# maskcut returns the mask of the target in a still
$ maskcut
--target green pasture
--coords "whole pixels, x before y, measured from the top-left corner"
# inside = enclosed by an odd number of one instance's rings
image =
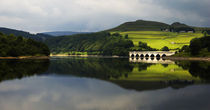
[[[203,34],[201,33],[177,33],[171,32],[153,31],[129,31],[127,32],[118,32],[122,35],[124,35],[128,34],[128,39],[132,40],[135,46],[138,46],[138,42],[141,41],[147,43],[150,47],[158,49],[160,49],[165,46],[169,47],[171,49],[175,49],[180,48],[184,45],[189,45],[190,41],[194,38],[199,38],[203,36]]]

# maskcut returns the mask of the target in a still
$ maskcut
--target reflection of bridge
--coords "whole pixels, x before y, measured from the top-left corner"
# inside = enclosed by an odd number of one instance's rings
[[[129,62],[133,62],[137,63],[135,62],[140,63],[138,62],[147,63],[154,63],[167,64],[174,64],[174,62],[170,60],[166,60],[159,57],[160,58],[156,57],[157,58],[151,57],[150,58],[148,57],[143,58],[145,57],[138,58],[137,56],[137,58],[131,57],[129,58]]]
[[[175,52],[163,51],[133,51],[129,52],[129,57],[161,57],[170,56],[175,54]]]

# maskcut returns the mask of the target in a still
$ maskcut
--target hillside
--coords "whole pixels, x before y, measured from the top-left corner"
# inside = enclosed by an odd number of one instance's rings
[[[170,25],[173,27],[190,27],[187,25],[182,23],[176,22],[175,22]]]
[[[0,33],[0,57],[10,57],[27,56],[48,56],[50,53],[49,49],[44,43],[36,41],[32,39],[24,38],[20,36],[17,37],[13,35],[7,35]]]
[[[167,25],[169,24],[153,21],[137,20],[138,21],[131,22],[127,22],[120,25],[112,29],[106,31],[161,31],[162,28],[166,28],[170,26],[171,25]]]
[[[0,28],[0,32],[6,34],[7,35],[14,34],[16,36],[22,36],[26,38],[31,38],[36,40],[41,41],[45,40],[47,37],[52,37],[50,35],[42,34],[43,33],[36,34],[32,34],[28,32],[24,31],[23,31],[12,29],[1,27]]]
[[[52,36],[65,36],[69,35],[82,34],[91,33],[89,32],[79,32],[65,31],[55,31],[51,32],[44,32],[40,34],[44,34]]]
[[[134,42],[135,47],[139,47],[138,46],[139,41],[147,43],[149,46],[153,48],[160,49],[165,46],[170,47],[168,48],[177,50],[176,49],[180,48],[185,45],[189,45],[190,41],[194,38],[199,38],[203,36],[203,34],[201,33],[179,33],[171,32],[153,31],[129,31],[125,32],[121,32],[119,33],[123,35],[128,35],[128,39],[129,39]]]
[[[132,41],[125,39],[120,35],[119,34],[115,34],[111,35],[110,33],[104,32],[96,32],[98,33],[82,34],[81,34],[69,36],[56,37],[48,38],[45,42],[49,47],[50,49],[53,54],[70,54],[74,55],[75,53],[73,52],[86,52],[86,54],[105,55],[112,55],[127,56],[129,51],[130,47],[133,47],[133,45]]]

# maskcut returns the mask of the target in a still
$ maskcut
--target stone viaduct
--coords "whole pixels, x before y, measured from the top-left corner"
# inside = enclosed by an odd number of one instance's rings
[[[170,56],[175,54],[175,52],[165,51],[130,51],[129,53],[129,57],[163,57]]]

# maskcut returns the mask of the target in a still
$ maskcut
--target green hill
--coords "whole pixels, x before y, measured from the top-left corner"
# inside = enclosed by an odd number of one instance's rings
[[[190,27],[187,25],[182,23],[176,22],[175,22],[170,25],[173,27]]]
[[[127,39],[125,39],[119,34],[111,34],[107,32],[96,32],[98,33],[80,34],[68,36],[64,36],[58,37],[48,38],[45,42],[49,47],[52,53],[55,54],[69,54],[74,55],[78,52],[83,52],[84,54],[107,55],[112,55],[127,56],[129,51],[130,47],[133,47],[133,42]]]
[[[172,23],[171,25],[169,24],[164,23],[155,21],[138,20],[137,21],[129,22],[124,23],[114,28],[106,30],[106,31],[110,32],[114,32],[118,31],[122,32],[129,31],[163,31],[164,29],[168,29],[168,31],[177,31],[175,32],[184,31],[194,31],[201,32],[205,30],[210,30],[210,28],[208,27],[200,27],[190,26],[182,23],[176,22]]]
[[[120,25],[112,29],[108,30],[109,31],[161,31],[162,28],[166,28],[170,26],[171,25],[167,25],[169,24],[153,21],[137,20],[138,21],[131,22],[127,22]]]
[[[0,33],[0,57],[10,57],[27,56],[48,56],[50,53],[49,49],[44,43],[36,41],[32,39],[24,38],[20,36],[17,37],[13,35],[6,35],[2,33]]]
[[[16,36],[22,36],[26,38],[30,38],[38,41],[43,41],[44,40],[48,37],[52,37],[52,36],[42,33],[34,34],[28,33],[30,32],[23,31],[12,29],[1,27],[0,28],[0,32],[6,34],[7,35],[14,34]]]

